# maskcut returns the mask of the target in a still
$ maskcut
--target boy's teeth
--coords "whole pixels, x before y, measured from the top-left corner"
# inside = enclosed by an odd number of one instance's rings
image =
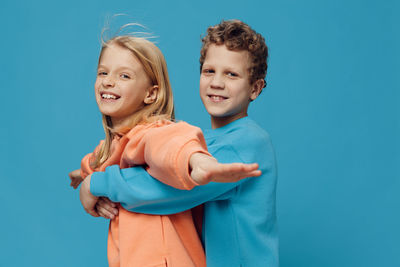
[[[219,96],[211,96],[212,99],[216,101],[220,101],[224,99],[223,97]]]
[[[109,99],[116,99],[116,96],[109,94],[102,94],[102,98]]]

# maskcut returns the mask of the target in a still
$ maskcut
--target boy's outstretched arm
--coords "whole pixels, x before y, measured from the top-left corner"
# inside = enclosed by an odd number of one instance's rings
[[[260,176],[261,172],[258,168],[258,164],[232,163],[226,164],[220,163],[213,157],[203,153],[195,153],[191,155],[189,162],[190,170],[190,175],[193,180],[200,185],[206,184],[210,182],[214,182],[229,183],[236,182],[242,179],[250,177]]]
[[[193,180],[200,185],[204,185],[210,182],[229,183],[233,183],[248,177],[260,176],[261,172],[258,168],[258,164],[254,163],[255,164],[234,163],[224,164],[218,162],[215,158],[203,153],[194,153],[190,158],[189,164],[191,172],[190,175]],[[107,219],[112,219],[119,213],[115,203],[105,197],[100,197],[94,208],[97,214]],[[86,202],[89,206],[85,207],[85,203],[83,201],[82,203],[86,211],[91,214],[88,210],[92,210],[93,207],[90,207],[90,202]],[[86,198],[91,199],[91,195]]]
[[[217,183],[211,182],[201,186],[197,186],[190,190],[180,190],[164,184],[152,177],[143,167],[139,166],[125,169],[121,169],[117,166],[110,166],[103,172],[97,172],[93,173],[90,185],[90,191],[93,195],[98,196],[106,197],[114,202],[118,202],[126,209],[130,211],[149,214],[173,214],[192,208],[208,201],[229,199],[237,193],[236,187],[250,180],[242,179],[233,183]],[[210,146],[210,151],[219,162],[256,162],[259,158],[263,163],[260,169],[263,173],[264,179],[274,181],[274,156],[270,146],[261,146],[264,156],[262,157],[253,153],[242,153],[243,157],[237,153],[237,149],[230,144],[223,144]],[[242,150],[252,150],[253,146],[247,144],[245,148],[238,147]],[[258,142],[255,146],[259,147]]]

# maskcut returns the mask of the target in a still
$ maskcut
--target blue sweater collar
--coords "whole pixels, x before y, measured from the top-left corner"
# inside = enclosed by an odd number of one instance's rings
[[[247,116],[242,118],[241,118],[234,121],[222,127],[214,129],[208,129],[204,131],[206,136],[208,137],[208,138],[217,136],[228,132],[239,125],[245,124],[246,123],[250,121],[252,121],[252,119]]]

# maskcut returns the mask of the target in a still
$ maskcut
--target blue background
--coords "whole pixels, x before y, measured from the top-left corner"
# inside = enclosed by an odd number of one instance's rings
[[[250,108],[249,114],[270,132],[276,149],[279,170],[278,203],[281,267],[375,266],[390,267],[400,266],[400,157],[399,40],[399,1],[324,1],[312,0],[197,2],[177,1],[2,1],[0,11],[0,85],[2,94],[0,144],[0,217],[0,266],[106,266],[106,239],[108,223],[105,219],[92,218],[81,208],[77,191],[69,187],[68,172],[79,167],[81,156],[91,151],[104,136],[93,92],[97,59],[100,47],[99,36],[107,16],[123,12],[129,16],[111,21],[119,26],[128,22],[138,22],[147,26],[156,37],[157,43],[166,56],[174,90],[177,118],[208,129],[209,119],[198,96],[200,34],[222,19],[239,18],[265,36],[270,49],[268,87]]]

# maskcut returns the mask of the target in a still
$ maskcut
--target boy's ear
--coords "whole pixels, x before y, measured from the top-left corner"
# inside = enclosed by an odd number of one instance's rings
[[[264,87],[264,79],[259,79],[253,83],[250,96],[250,100],[252,101],[256,99],[259,95]]]
[[[158,85],[151,86],[148,90],[144,99],[144,103],[147,104],[151,104],[157,100],[158,93],[158,89],[159,89]]]

